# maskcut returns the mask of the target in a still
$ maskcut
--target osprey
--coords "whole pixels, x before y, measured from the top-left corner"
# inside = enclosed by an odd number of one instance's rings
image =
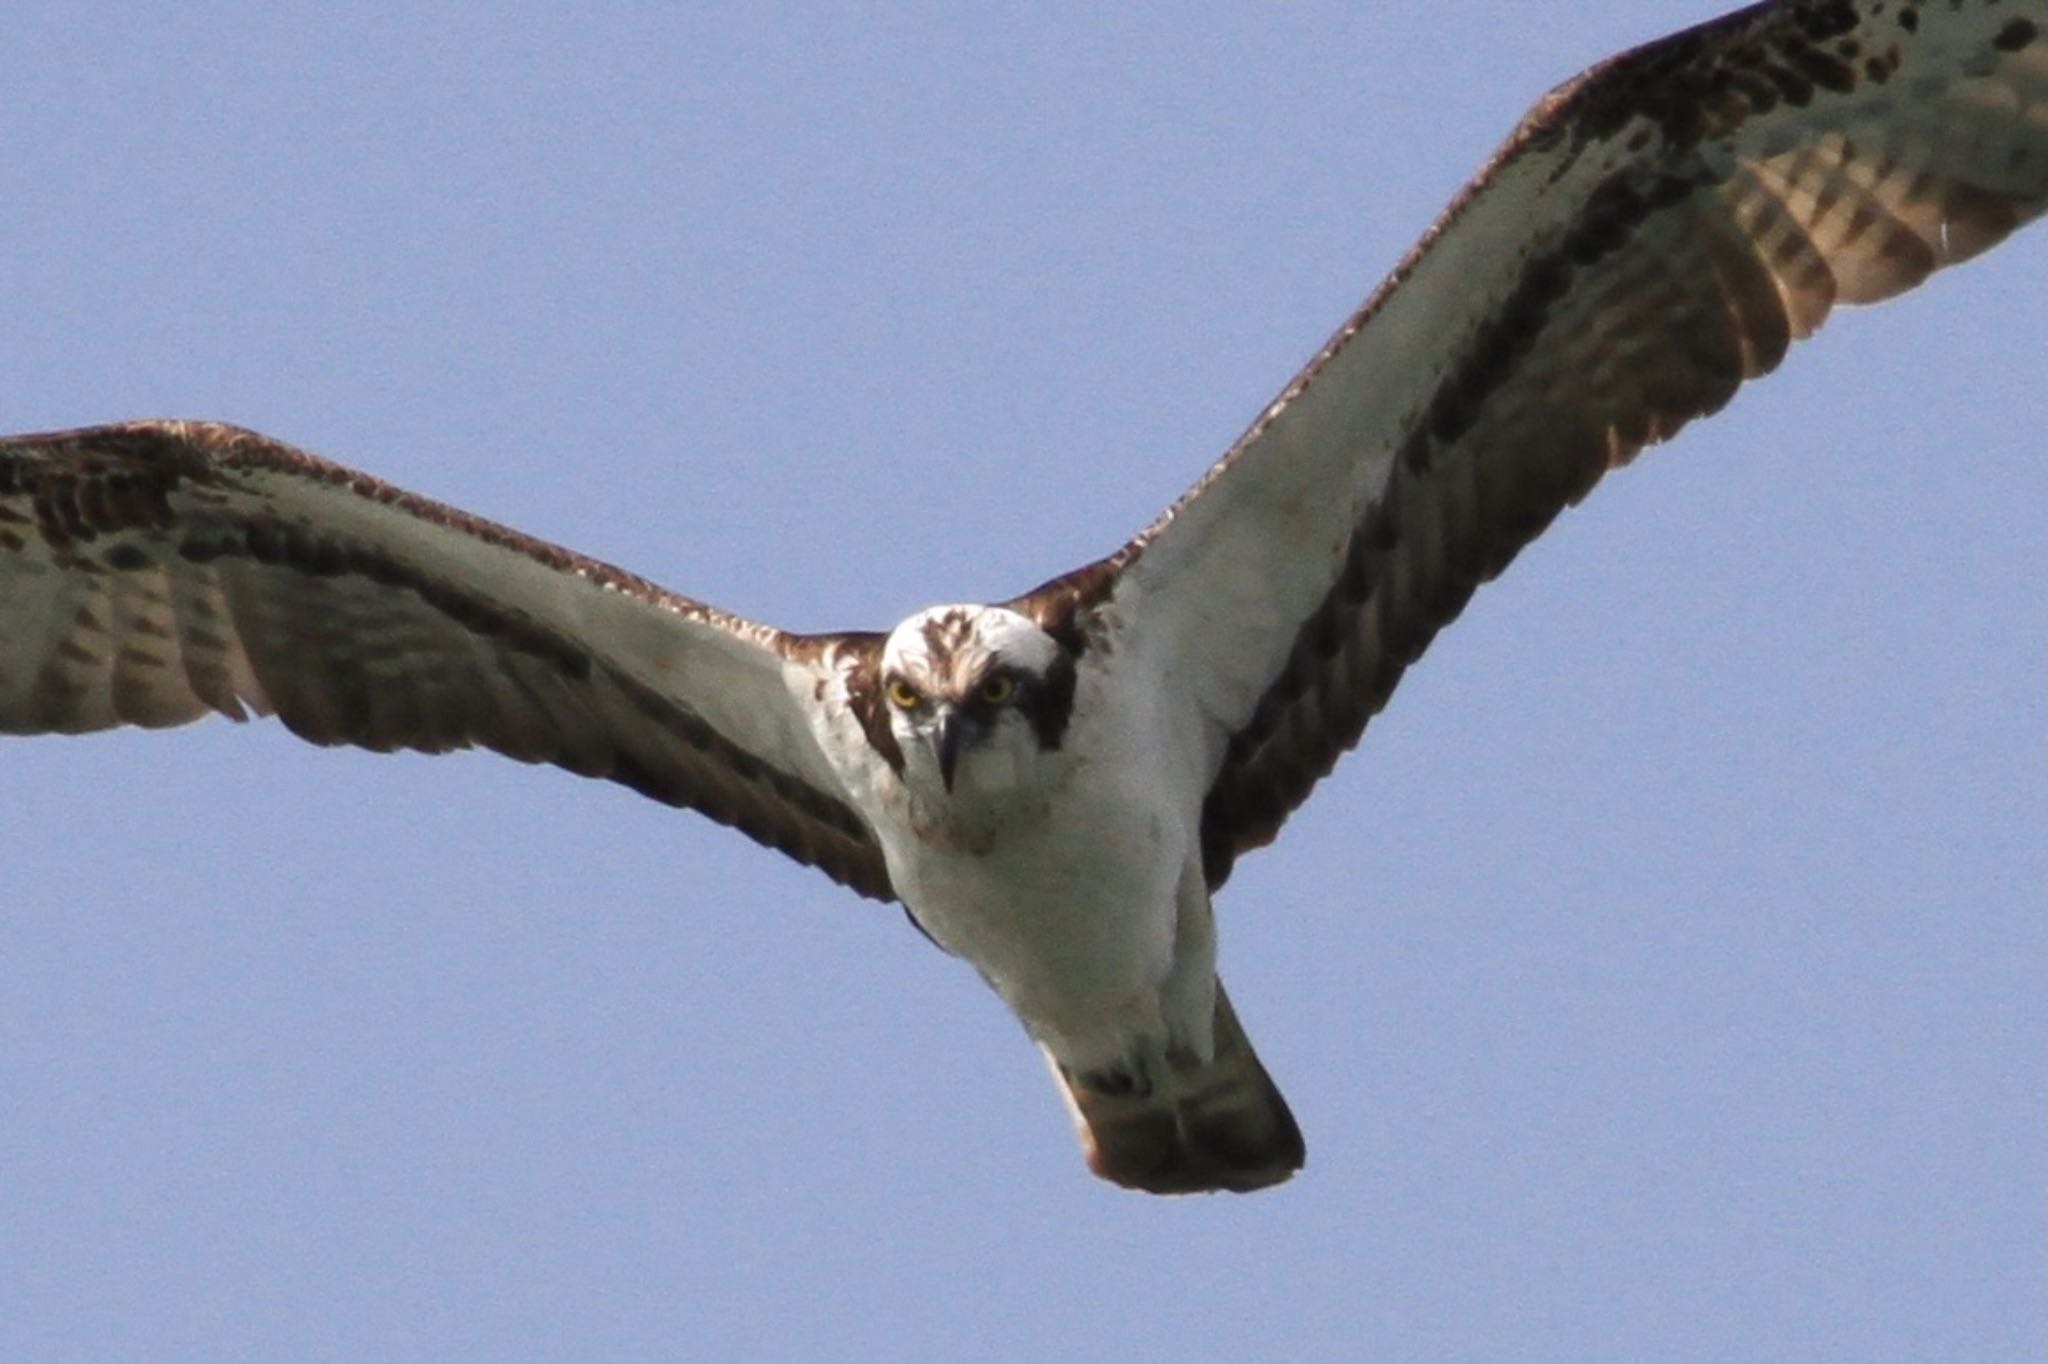
[[[1883,300],[1996,243],[2048,206],[2048,6],[2040,0],[1832,0],[1759,5],[1612,59],[1547,95],[1383,284],[1189,492],[1121,549],[1001,604],[934,606],[885,631],[800,635],[757,624],[251,432],[207,422],[147,421],[0,440],[0,733],[69,733],[271,713],[313,743],[440,752],[475,746],[613,781],[732,826],[874,899],[897,900],[940,947],[969,961],[1020,1017],[1071,1104],[1091,1169],[1116,1183],[1160,1193],[1267,1187],[1301,1167],[1303,1138],[1217,982],[1212,899],[1240,855],[1269,841],[1385,702],[1404,670],[1485,582],[1607,470],[1721,405],[1841,304]]]

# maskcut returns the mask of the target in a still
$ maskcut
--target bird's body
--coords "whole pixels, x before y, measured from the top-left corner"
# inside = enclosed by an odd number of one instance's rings
[[[1226,1007],[1219,1013],[1215,929],[1194,830],[1205,790],[1200,769],[1187,762],[1158,661],[1139,651],[1062,644],[1022,615],[1003,607],[949,605],[921,611],[893,630],[879,657],[885,687],[911,687],[918,703],[890,708],[891,737],[878,748],[847,689],[814,712],[820,741],[880,844],[894,887],[914,921],[944,950],[972,964],[1024,1023],[1069,1095],[1097,1172],[1142,1187],[1177,1187],[1195,1179],[1245,1189],[1283,1178],[1300,1165],[1303,1147],[1292,1118]],[[936,739],[921,743],[921,711],[953,709],[991,729],[945,769]],[[980,722],[971,712],[992,679],[1011,690],[1010,703]],[[1163,1109],[1179,1115],[1169,1132],[1128,1136],[1131,1123]]]
[[[1097,1173],[1144,1190],[1255,1189],[1301,1165],[1302,1140],[1217,980],[1213,896],[1241,854],[1269,843],[1471,593],[1602,476],[1769,370],[1839,302],[1877,302],[1991,246],[2048,208],[2048,3],[1762,4],[1607,62],[1548,95],[1391,276],[1190,492],[1123,547],[1003,604],[931,607],[888,631],[800,635],[757,624],[250,432],[210,423],[143,422],[0,440],[0,733],[68,733],[271,712],[312,742],[435,752],[475,745],[611,781],[731,825],[873,898],[899,900],[933,941],[974,966],[1024,1022],[1066,1090]]]
[[[1056,750],[978,752],[964,757],[950,799],[925,799],[901,787],[878,791],[861,805],[878,832],[894,883],[916,922],[949,952],[971,961],[1045,1042],[1057,1042],[1077,1065],[1109,1064],[1139,1019],[1162,1026],[1159,990],[1176,960],[1175,889],[1193,854],[1186,832],[1200,793],[1162,769],[1158,722],[1133,703],[1137,690],[1098,686],[1091,675],[1083,681],[1097,705],[1076,704],[1086,719],[1069,730]]]

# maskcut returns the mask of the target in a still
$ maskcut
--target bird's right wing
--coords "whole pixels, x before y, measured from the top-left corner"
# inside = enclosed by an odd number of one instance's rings
[[[814,738],[809,707],[828,700],[865,637],[797,637],[722,613],[614,568],[417,496],[248,431],[209,423],[142,422],[0,439],[0,734],[80,733],[129,724],[162,728],[217,714],[273,713],[310,742],[438,752],[473,746],[618,782],[664,803],[693,808],[876,899],[893,897],[880,850]]]

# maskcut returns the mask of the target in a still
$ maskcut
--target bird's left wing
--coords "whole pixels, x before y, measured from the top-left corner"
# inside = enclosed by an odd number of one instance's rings
[[[1196,487],[1122,551],[1026,594],[1018,609],[1149,669],[1182,701],[1203,791],[1202,846],[1212,886],[1241,851],[1266,843],[1385,702],[1404,670],[1472,594],[1607,470],[1721,404],[1820,324],[1833,304],[1883,300],[1992,245],[2048,206],[2048,2],[1787,0],[1753,6],[1605,62],[1547,96],[1377,291]]]
[[[795,636],[722,613],[614,568],[415,495],[248,431],[210,423],[142,422],[0,439],[0,734],[73,733],[271,712],[312,743],[439,752],[474,746],[615,781],[668,804],[694,808],[876,899],[893,895],[879,849],[817,744],[806,706],[835,703],[842,671],[867,653],[865,637]]]

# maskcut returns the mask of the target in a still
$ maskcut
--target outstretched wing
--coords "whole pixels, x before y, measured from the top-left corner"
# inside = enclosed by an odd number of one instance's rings
[[[0,734],[79,733],[129,724],[162,728],[217,714],[273,713],[312,743],[439,752],[474,746],[615,781],[668,804],[693,808],[878,899],[893,895],[879,849],[820,752],[802,708],[831,672],[834,637],[792,637],[667,592],[630,574],[433,502],[245,430],[207,423],[144,422],[0,439]]]
[[[1727,402],[1742,381],[1767,372],[1837,304],[1877,302],[1997,243],[2048,203],[2048,3],[1821,0],[1757,5],[1610,60],[1547,95],[1384,283],[1194,489],[1122,550],[1019,599],[1045,623],[1111,632],[1118,649],[1145,657],[1183,694],[1209,776],[1202,831],[1209,880],[1220,885],[1238,853],[1266,843],[1384,704],[1404,671],[1470,596],[1607,470]]]

